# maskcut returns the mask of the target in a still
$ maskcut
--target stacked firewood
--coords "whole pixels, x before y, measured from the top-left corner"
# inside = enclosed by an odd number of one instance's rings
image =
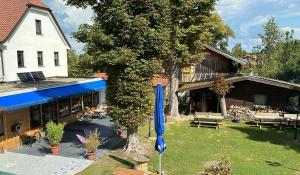
[[[269,106],[267,106],[255,105],[254,108],[256,112],[263,113],[284,113],[286,112],[277,109],[273,109]]]
[[[250,122],[255,120],[254,116],[255,114],[255,112],[246,107],[239,106],[235,105],[231,105],[233,106],[230,106],[228,114],[227,119],[234,120],[241,120],[245,121]]]

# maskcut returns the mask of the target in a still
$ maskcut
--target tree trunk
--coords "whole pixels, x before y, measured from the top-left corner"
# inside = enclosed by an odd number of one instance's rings
[[[177,91],[179,87],[179,67],[175,65],[174,66],[173,71],[171,71],[170,80],[170,101],[169,112],[169,116],[174,117],[179,116],[178,104],[178,100]]]
[[[134,153],[142,151],[141,149],[142,147],[139,140],[137,131],[139,130],[136,128],[131,128],[133,129],[128,129],[127,132],[127,139],[126,152],[131,153],[136,152]]]
[[[225,97],[226,96],[224,96],[220,98],[220,104],[222,116],[225,116],[223,117],[227,116],[226,102]]]

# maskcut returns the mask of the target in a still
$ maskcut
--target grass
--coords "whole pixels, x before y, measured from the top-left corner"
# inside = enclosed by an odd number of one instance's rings
[[[167,144],[167,149],[163,155],[163,169],[167,175],[193,175],[200,172],[206,162],[218,160],[228,156],[232,162],[233,175],[295,175],[300,169],[300,144],[293,142],[294,130],[286,128],[281,131],[277,128],[270,127],[260,130],[256,127],[252,127],[243,123],[238,124],[226,121],[220,130],[216,130],[213,128],[199,128],[191,126],[188,121],[178,123],[168,124],[167,123],[165,137]],[[119,156],[115,150],[110,154],[105,156],[97,161],[79,175],[94,175],[92,174],[102,175],[111,174],[113,169],[120,167],[132,168],[134,163],[125,157]],[[158,163],[158,155],[155,151],[149,163],[150,170],[156,170]],[[147,130],[147,125],[140,129],[142,136]]]
[[[105,155],[105,156],[98,160],[86,169],[77,175],[111,175],[114,169],[118,167],[120,167],[129,168],[129,169],[134,167],[134,165],[129,161],[125,158],[121,157],[118,155],[114,153],[112,153]]]
[[[294,131],[287,128],[281,131],[276,128],[264,128],[260,131],[258,128],[243,124],[237,124],[230,122],[225,122],[224,126],[220,129],[216,130],[213,128],[203,128],[191,127],[189,123],[185,122],[186,123],[167,125],[165,137],[168,148],[163,155],[163,170],[169,175],[183,175],[195,174],[201,171],[205,162],[221,159],[228,156],[232,162],[233,174],[238,175],[295,175],[296,171],[300,171],[300,144],[293,142]],[[156,169],[157,167],[158,157],[156,153],[150,162],[150,169]],[[276,162],[282,164],[281,166],[275,166],[279,164],[268,165],[271,162]]]

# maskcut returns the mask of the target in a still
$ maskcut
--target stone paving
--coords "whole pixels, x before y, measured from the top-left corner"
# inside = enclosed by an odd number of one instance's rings
[[[10,152],[6,152],[5,154],[0,154],[0,175],[5,174],[10,175],[8,174],[23,175],[73,175],[83,170],[94,162],[86,159],[71,158],[60,156],[49,155],[43,156],[35,156],[27,154],[23,154]]]
[[[103,119],[94,119],[90,122],[87,123],[83,122],[77,122],[69,124],[66,126],[61,145],[61,153],[57,156],[51,155],[50,151],[50,147],[46,139],[41,139],[41,143],[36,143],[32,145],[25,145],[10,152],[6,152],[5,154],[0,154],[0,175],[11,175],[13,174],[22,175],[73,175],[87,168],[93,161],[90,161],[84,158],[85,150],[76,136],[76,134],[84,135],[84,128],[92,131],[96,128],[98,128],[100,132],[101,145],[97,151],[97,158],[99,158],[121,141],[116,135],[116,125],[111,122],[109,118]]]

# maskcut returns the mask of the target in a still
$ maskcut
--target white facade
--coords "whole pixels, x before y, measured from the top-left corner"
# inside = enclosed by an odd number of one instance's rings
[[[13,32],[9,37],[0,47],[2,51],[2,57],[3,57],[0,61],[0,81],[18,81],[17,73],[23,72],[42,71],[46,77],[63,76],[68,76],[67,57],[67,50],[70,49],[68,44],[63,35],[60,31],[49,11],[31,7],[25,13],[23,17]],[[24,67],[19,67],[18,64],[17,52],[22,50],[24,54]],[[41,25],[42,35],[36,34],[36,20],[41,20]],[[38,61],[37,52],[43,52],[43,66],[38,66]],[[54,60],[54,52],[59,52],[59,66],[56,66]],[[3,73],[2,72],[2,67],[4,68]],[[1,51],[0,53],[0,58],[1,58]],[[4,63],[1,63],[2,59]]]

